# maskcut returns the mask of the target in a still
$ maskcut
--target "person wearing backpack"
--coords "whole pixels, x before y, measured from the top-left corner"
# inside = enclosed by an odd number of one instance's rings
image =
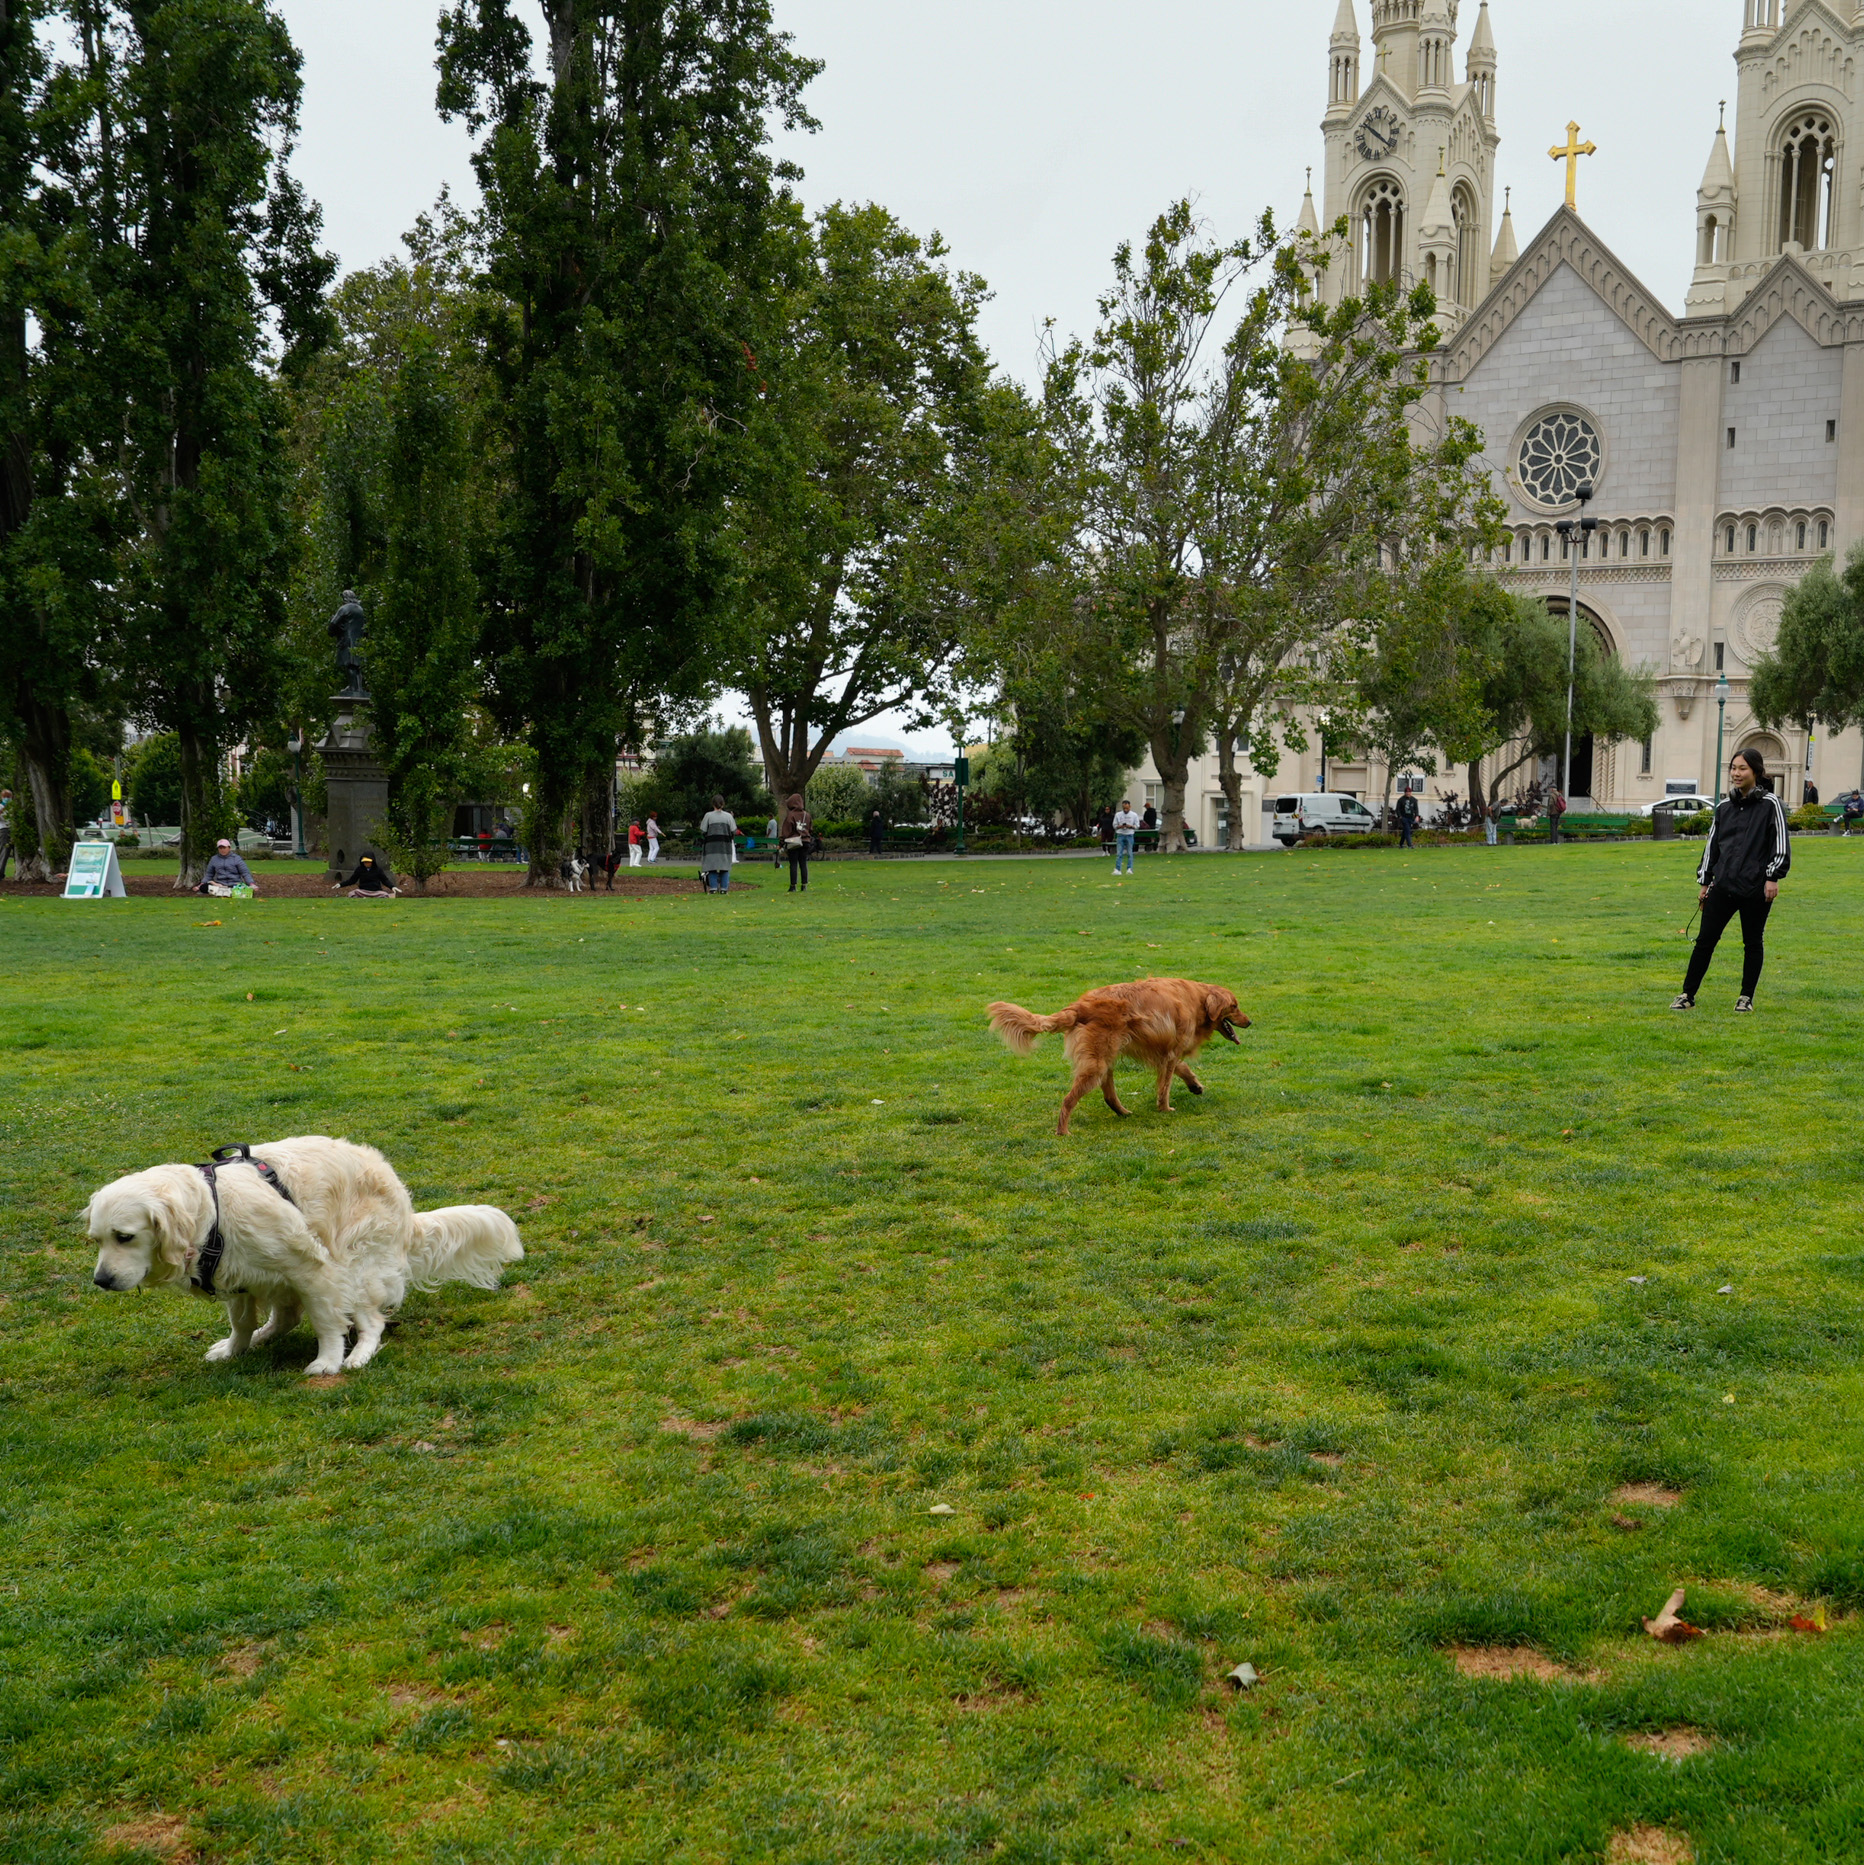
[[[782,854],[788,859],[790,879],[789,892],[800,891],[808,891],[808,857],[816,839],[813,822],[801,794],[794,794],[788,799],[779,830],[779,844]]]

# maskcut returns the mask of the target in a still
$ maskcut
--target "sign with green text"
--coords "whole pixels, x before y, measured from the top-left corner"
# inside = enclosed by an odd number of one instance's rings
[[[72,899],[123,898],[126,894],[114,843],[107,842],[79,842],[72,851],[64,897]]]

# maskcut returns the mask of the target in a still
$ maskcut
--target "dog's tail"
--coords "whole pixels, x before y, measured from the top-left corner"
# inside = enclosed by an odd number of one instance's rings
[[[1039,1015],[1012,1003],[998,1001],[987,1006],[990,1024],[1007,1046],[1018,1054],[1030,1054],[1039,1035],[1073,1029],[1078,1019],[1077,1009],[1070,1007],[1051,1015]]]
[[[486,1289],[498,1287],[504,1265],[523,1259],[524,1252],[516,1226],[506,1212],[487,1205],[462,1205],[414,1213],[415,1232],[410,1253],[410,1279],[414,1286],[429,1291],[448,1281],[463,1281]]]

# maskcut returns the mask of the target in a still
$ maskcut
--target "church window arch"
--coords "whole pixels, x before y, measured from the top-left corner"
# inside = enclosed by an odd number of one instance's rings
[[[1726,554],[1731,555],[1735,554],[1736,548],[1736,527],[1731,524],[1726,527],[1725,536]]]
[[[1752,554],[1756,552],[1758,541],[1758,524],[1750,523],[1747,527],[1747,554]]]
[[[1778,248],[1783,251],[1790,243],[1808,251],[1824,250],[1831,242],[1836,172],[1836,139],[1831,115],[1823,111],[1812,111],[1792,119],[1781,141],[1778,156],[1780,175]]]
[[[1551,540],[1549,536],[1543,535],[1541,541],[1541,556],[1543,561],[1548,561],[1550,557],[1550,550]]]
[[[1808,524],[1804,521],[1798,521],[1796,528],[1796,549],[1800,552],[1805,552],[1808,536]]]
[[[1639,554],[1642,559],[1650,557],[1651,534],[1648,528],[1639,530]]]
[[[1620,533],[1620,560],[1628,559],[1631,554],[1631,532],[1627,529]]]
[[[1405,202],[1402,188],[1392,178],[1380,178],[1371,184],[1362,197],[1358,218],[1357,258],[1359,278],[1362,285],[1402,282],[1405,250]]]
[[[1827,521],[1821,520],[1818,526],[1818,547],[1822,551],[1828,548],[1829,525]]]
[[[1671,532],[1667,527],[1660,531],[1660,543],[1661,555],[1667,558],[1670,554],[1671,544]]]
[[[1455,276],[1452,282],[1451,300],[1465,308],[1473,308],[1483,294],[1478,287],[1483,274],[1480,265],[1480,234],[1476,201],[1467,184],[1459,183],[1452,194],[1452,219],[1455,232]]]

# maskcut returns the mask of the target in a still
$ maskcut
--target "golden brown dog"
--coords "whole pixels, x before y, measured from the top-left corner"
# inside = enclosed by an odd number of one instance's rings
[[[1056,1128],[1066,1136],[1074,1107],[1097,1083],[1115,1114],[1127,1114],[1114,1088],[1113,1066],[1125,1054],[1157,1071],[1157,1106],[1168,1113],[1174,1075],[1200,1096],[1204,1087],[1185,1063],[1216,1033],[1236,1043],[1235,1027],[1251,1025],[1230,990],[1190,980],[1154,978],[1089,991],[1069,1007],[1051,1015],[1038,1015],[1009,1002],[994,1002],[987,1008],[991,1025],[1013,1051],[1028,1055],[1041,1034],[1066,1031],[1064,1049],[1075,1071]]]

